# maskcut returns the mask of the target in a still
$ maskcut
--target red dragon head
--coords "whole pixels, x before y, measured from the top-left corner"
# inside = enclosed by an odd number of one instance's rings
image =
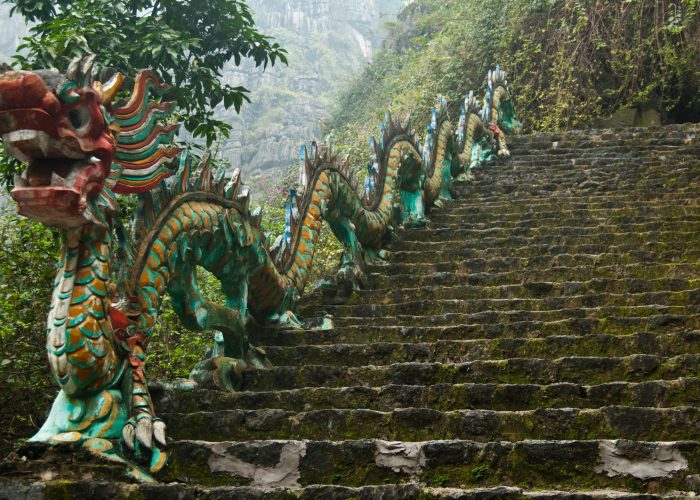
[[[112,107],[112,101],[124,80],[118,72],[107,83],[93,82],[91,77],[93,57],[73,62],[66,76],[51,70],[25,71],[8,71],[0,76],[0,135],[8,152],[27,165],[23,174],[15,177],[15,186],[11,193],[21,214],[49,225],[65,228],[79,227],[88,223],[104,221],[104,211],[118,210],[114,193],[134,193],[150,190],[171,172],[164,166],[179,152],[178,148],[160,147],[171,139],[177,127],[160,125],[158,121],[170,113],[171,104],[148,99],[151,93],[160,94],[164,88],[151,71],[142,71],[136,78],[134,91],[129,101],[117,107]]]

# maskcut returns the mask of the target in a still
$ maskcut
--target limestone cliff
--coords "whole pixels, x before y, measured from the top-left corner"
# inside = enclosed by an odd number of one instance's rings
[[[264,72],[248,62],[241,67],[227,66],[224,77],[228,83],[242,85],[251,90],[252,104],[245,105],[240,116],[233,110],[217,110],[220,117],[235,126],[231,138],[221,145],[223,156],[248,173],[287,165],[296,155],[301,143],[320,136],[319,121],[326,116],[331,92],[357,69],[371,60],[374,50],[380,47],[383,39],[382,24],[393,19],[405,0],[250,0],[250,4],[257,24],[261,31],[272,36],[289,51],[289,65],[269,68]]]

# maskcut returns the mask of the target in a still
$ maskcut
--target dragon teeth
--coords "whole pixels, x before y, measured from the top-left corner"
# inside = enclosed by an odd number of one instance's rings
[[[14,183],[15,187],[22,187],[20,188],[28,187],[28,183],[26,179],[19,174],[15,174],[14,177]]]
[[[66,186],[66,180],[63,178],[59,176],[54,172],[51,177],[51,186]]]

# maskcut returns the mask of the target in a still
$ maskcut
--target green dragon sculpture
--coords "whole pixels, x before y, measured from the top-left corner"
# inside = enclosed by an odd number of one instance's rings
[[[387,114],[378,139],[372,139],[372,161],[363,193],[346,161],[336,157],[329,147],[314,144],[305,152],[301,185],[290,200],[287,230],[272,246],[260,229],[261,211],[249,209],[249,191],[236,172],[229,176],[214,174],[207,154],[194,170],[189,154],[170,144],[178,126],[167,123],[173,104],[160,101],[165,89],[151,70],[136,75],[129,99],[121,99],[124,76],[114,72],[101,82],[93,79],[93,58],[73,62],[66,75],[47,70],[6,72],[0,76],[0,133],[7,151],[28,165],[11,193],[21,214],[62,230],[63,242],[48,320],[46,345],[52,374],[61,388],[47,420],[33,441],[79,445],[114,460],[126,461],[112,442],[118,439],[155,473],[166,464],[166,425],[156,416],[147,385],[145,354],[164,294],[170,294],[174,308],[187,328],[220,332],[220,349],[193,369],[193,377],[199,384],[231,390],[243,371],[271,367],[263,351],[249,344],[246,323],[299,325],[293,310],[307,283],[322,223],[326,220],[344,248],[336,283],[351,283],[345,292],[362,285],[364,262],[382,257],[381,248],[395,226],[426,224],[425,209],[449,199],[452,177],[468,179],[470,170],[484,155],[476,150],[496,144],[499,154],[508,152],[499,125],[508,130],[516,129],[507,87],[500,70],[489,74],[485,111],[478,108],[471,93],[465,101],[456,133],[448,117],[446,100],[439,98],[422,149],[410,124]],[[199,265],[219,278],[227,303],[217,305],[204,299],[195,277]],[[123,221],[117,195],[138,195],[139,205],[136,221]],[[175,160],[180,168],[168,167]]]

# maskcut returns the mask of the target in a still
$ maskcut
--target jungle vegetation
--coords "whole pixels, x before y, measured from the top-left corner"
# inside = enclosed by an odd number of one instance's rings
[[[700,121],[700,3],[696,0],[416,0],[405,8],[397,21],[388,25],[385,49],[339,93],[333,113],[324,126],[340,149],[349,154],[363,170],[369,158],[368,137],[374,133],[385,109],[412,111],[414,123],[421,130],[438,92],[457,105],[466,90],[481,90],[483,75],[497,63],[507,71],[519,116],[526,131],[557,130],[585,126],[624,107],[647,107],[659,110],[666,121]],[[129,75],[141,67],[154,66],[172,87],[187,129],[213,143],[218,134],[228,134],[227,125],[216,121],[210,111],[220,102],[238,109],[247,97],[245,89],[227,86],[218,79],[224,61],[249,57],[262,65],[286,60],[283,49],[257,31],[244,1],[110,0],[18,0],[11,2],[26,19],[37,22],[17,63],[21,66],[53,66],[64,70],[70,58],[94,51],[101,64],[114,66]],[[0,417],[0,455],[19,439],[28,437],[41,422],[56,391],[45,362],[44,335],[59,236],[51,230],[12,214],[0,218]],[[184,330],[167,304],[149,349],[148,368],[151,378],[184,377],[210,344],[210,336]],[[259,180],[259,202],[266,208],[265,229],[279,235],[284,225],[283,201],[297,177],[294,165],[283,175]],[[316,278],[334,267],[338,249],[327,230],[316,258]],[[203,273],[204,290],[213,297],[218,293],[216,281]],[[11,169],[6,165],[1,169],[6,175]]]
[[[523,121],[523,131],[550,131],[590,126],[597,118],[607,117],[623,108],[655,109],[669,122],[700,121],[700,1],[691,0],[414,0],[402,11],[397,21],[387,26],[388,36],[384,50],[341,93],[326,127],[355,159],[366,157],[368,135],[373,134],[386,109],[412,113],[414,125],[422,129],[438,94],[444,95],[453,104],[452,115],[456,120],[464,93],[472,89],[482,96],[484,75],[497,63],[506,70],[518,117]]]

